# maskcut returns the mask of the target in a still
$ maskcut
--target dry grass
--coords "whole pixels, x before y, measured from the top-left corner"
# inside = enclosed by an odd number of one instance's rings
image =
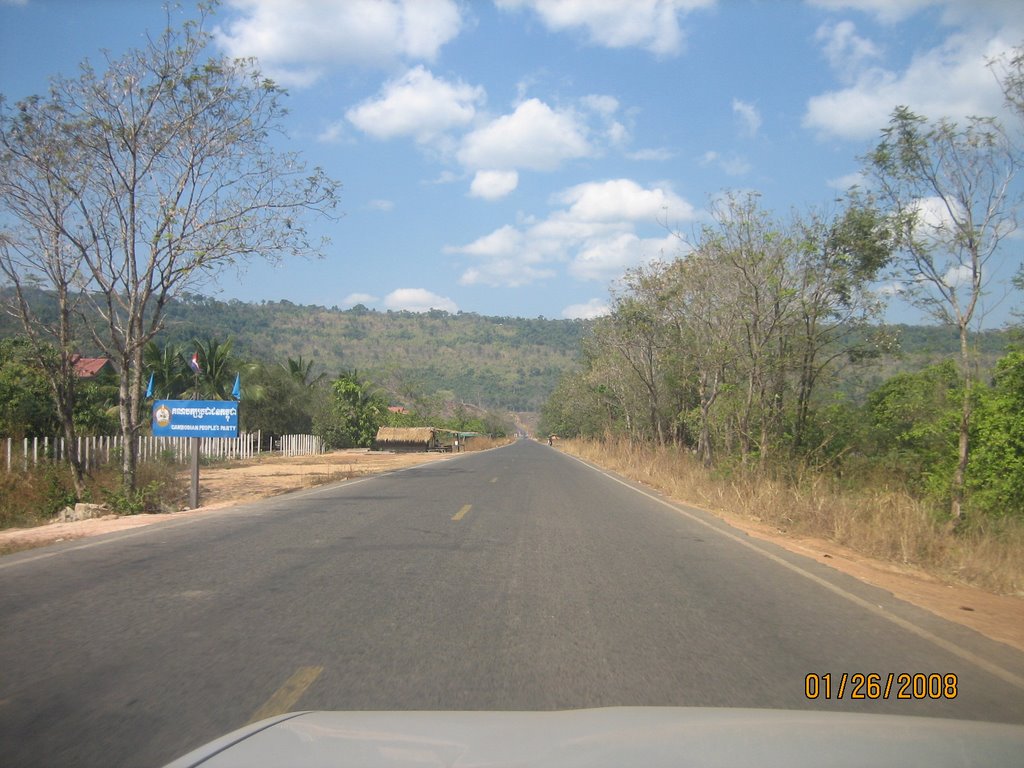
[[[792,483],[747,472],[735,472],[721,478],[704,469],[688,452],[634,445],[626,441],[599,442],[568,440],[559,443],[562,449],[631,478],[649,484],[673,498],[712,510],[729,512],[771,526],[783,534],[795,534],[825,538],[872,557],[918,568],[945,581],[969,584],[1001,594],[1024,595],[1024,524],[1015,520],[989,521],[952,534],[923,503],[905,493],[883,488],[841,492],[829,478],[811,474]]]
[[[463,450],[467,452],[486,450],[508,444],[512,442],[513,438],[494,438],[487,436],[481,436],[477,437],[472,437],[466,440],[463,444]]]

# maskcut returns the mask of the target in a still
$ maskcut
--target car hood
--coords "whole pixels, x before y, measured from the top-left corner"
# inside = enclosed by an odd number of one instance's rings
[[[1007,766],[1024,764],[1024,726],[929,718],[821,712],[744,709],[621,707],[549,712],[298,712],[267,719],[226,735],[174,761],[166,768],[211,768],[285,766],[292,768],[347,767],[520,766],[534,768],[577,766],[874,766]]]

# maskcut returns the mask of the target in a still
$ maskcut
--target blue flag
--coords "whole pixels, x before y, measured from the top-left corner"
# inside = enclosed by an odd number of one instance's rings
[[[240,374],[236,373],[236,377],[232,391],[231,396],[236,400],[240,400],[241,395],[240,388]]]
[[[151,374],[145,394],[145,398],[151,398],[153,394],[154,382],[154,375],[152,372]]]

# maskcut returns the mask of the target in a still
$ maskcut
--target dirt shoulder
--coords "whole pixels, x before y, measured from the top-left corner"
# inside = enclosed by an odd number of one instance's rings
[[[827,540],[779,533],[769,527],[738,516],[712,513],[753,536],[806,556],[867,583],[886,590],[899,599],[927,610],[941,617],[968,627],[990,638],[1024,651],[1024,600],[1012,596],[995,594],[970,586],[946,583],[914,568],[877,560]]]
[[[152,524],[164,520],[185,518],[304,488],[451,458],[451,454],[383,453],[355,450],[334,452],[319,456],[287,458],[263,458],[257,461],[202,468],[200,479],[200,509],[166,514],[149,514],[119,517],[113,516],[71,523],[57,523],[26,529],[0,530],[0,554]],[[785,535],[745,518],[712,512],[740,530],[801,554],[892,593],[896,597],[975,630],[991,638],[1024,651],[1024,601],[1015,597],[996,595],[968,586],[947,584],[913,569],[875,560],[826,540]]]
[[[164,514],[145,514],[126,516],[111,515],[93,519],[63,523],[57,522],[35,527],[0,530],[0,554],[28,549],[49,544],[149,525],[168,519],[180,519],[314,486],[451,458],[451,454],[433,453],[402,453],[372,452],[365,449],[332,452],[316,456],[288,457],[263,457],[257,460],[202,467],[200,473],[200,508]],[[180,475],[182,487],[187,488],[189,481],[186,469]]]

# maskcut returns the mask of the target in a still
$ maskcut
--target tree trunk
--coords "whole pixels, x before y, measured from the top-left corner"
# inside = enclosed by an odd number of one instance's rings
[[[709,383],[707,372],[702,372],[699,381],[700,411],[700,421],[697,450],[699,459],[705,467],[710,468],[713,463],[713,448],[710,433],[710,410],[718,394],[718,372],[715,373],[713,380]]]
[[[954,472],[951,493],[951,515],[953,526],[957,526],[961,522],[965,479],[969,456],[969,430],[972,407],[972,395],[973,379],[970,369],[967,323],[961,322],[960,327],[961,374],[963,383],[963,393],[958,444],[958,462]]]
[[[122,361],[122,370],[120,379],[119,394],[122,405],[119,411],[122,440],[122,483],[125,491],[135,491],[137,478],[137,453],[136,432],[130,416],[130,408],[124,407],[124,404],[129,402],[130,390],[129,374],[127,361]]]
[[[73,409],[62,402],[60,415],[63,434],[67,448],[67,457],[71,472],[76,498],[80,500],[85,497],[86,488],[85,483],[85,474],[82,462],[78,450],[78,441],[73,419]]]

